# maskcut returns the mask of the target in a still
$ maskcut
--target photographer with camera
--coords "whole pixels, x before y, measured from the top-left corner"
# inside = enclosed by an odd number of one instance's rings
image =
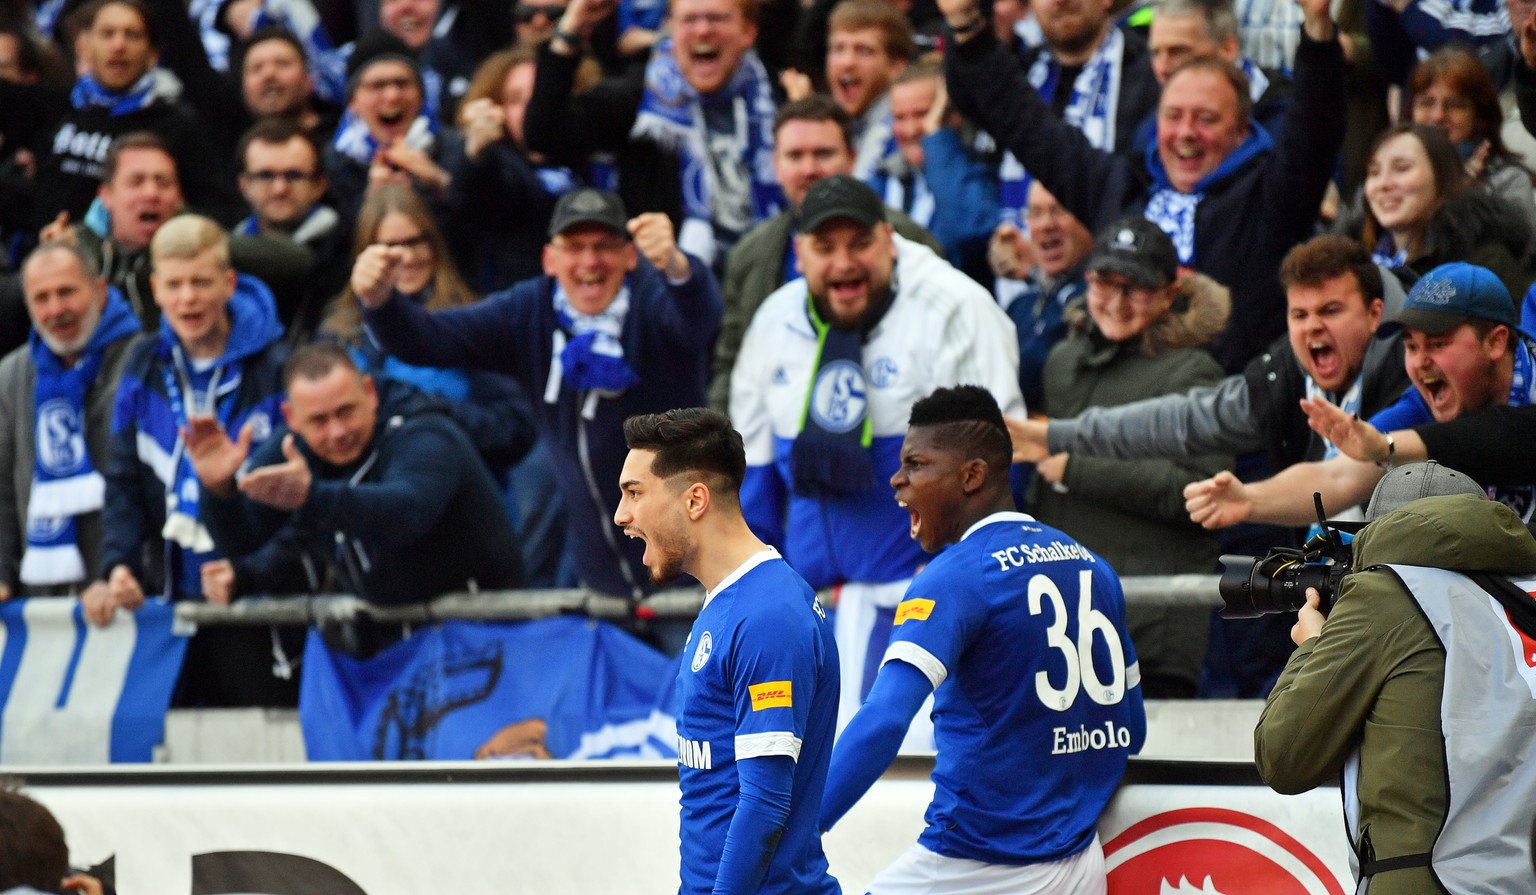
[[[1536,891],[1529,844],[1536,803],[1536,764],[1523,761],[1536,720],[1536,672],[1530,661],[1536,648],[1536,603],[1529,594],[1536,582],[1504,577],[1536,575],[1536,541],[1509,507],[1488,499],[1483,489],[1466,476],[1431,461],[1395,468],[1378,483],[1367,507],[1366,524],[1353,543],[1353,573],[1343,576],[1330,611],[1313,587],[1292,631],[1297,648],[1267,702],[1255,731],[1255,759],[1263,780],[1278,792],[1294,794],[1340,780],[1356,875],[1372,894]]]

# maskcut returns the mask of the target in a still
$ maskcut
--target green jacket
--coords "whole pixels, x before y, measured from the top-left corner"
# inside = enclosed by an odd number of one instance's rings
[[[1269,698],[1255,730],[1255,760],[1261,776],[1274,790],[1290,794],[1341,781],[1342,768],[1355,750],[1359,749],[1360,828],[1377,860],[1429,852],[1442,826],[1449,799],[1440,715],[1446,654],[1418,605],[1389,570],[1366,571],[1372,565],[1390,563],[1509,574],[1536,572],[1536,542],[1517,516],[1503,504],[1465,495],[1418,500],[1366,526],[1354,542],[1355,573],[1346,578],[1320,635],[1303,643],[1294,653]],[[1377,874],[1370,882],[1370,895],[1400,895],[1441,891],[1428,868],[1418,867]]]
[[[754,314],[768,296],[785,282],[785,258],[793,228],[793,215],[783,212],[763,222],[745,234],[730,251],[727,257],[723,287],[725,310],[715,345],[708,397],[710,406],[722,412],[728,412],[731,375],[745,334]],[[898,235],[927,246],[945,258],[945,249],[930,232],[896,209],[886,208],[887,216]]]
[[[1026,508],[1041,521],[1066,531],[1103,558],[1121,575],[1213,573],[1219,551],[1215,535],[1188,520],[1183,494],[1185,486],[1231,467],[1230,455],[1207,455],[1127,460],[1070,454],[1059,488],[1035,476]],[[1187,281],[1185,298],[1133,340],[1116,344],[1099,337],[1083,307],[1068,307],[1066,317],[1073,330],[1048,354],[1043,373],[1044,411],[1052,417],[1072,417],[1092,406],[1110,407],[1219,382],[1223,370],[1202,347],[1223,329],[1229,306],[1228,291],[1203,275]],[[1128,607],[1127,618],[1149,699],[1195,694],[1208,640],[1209,612],[1205,607]]]

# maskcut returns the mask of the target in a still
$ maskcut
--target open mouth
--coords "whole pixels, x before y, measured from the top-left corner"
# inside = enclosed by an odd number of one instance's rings
[[[390,129],[394,129],[399,127],[405,123],[406,116],[403,110],[381,112],[378,116],[378,120],[383,127]]]
[[[649,565],[651,559],[649,542],[645,536],[632,527],[627,527],[622,530],[625,537],[633,539],[640,539],[645,545],[645,549],[642,556],[642,564]]]
[[[1054,261],[1065,249],[1066,241],[1063,235],[1057,234],[1043,235],[1037,228],[1035,246],[1037,253],[1043,260]]]
[[[1337,373],[1340,363],[1340,355],[1333,346],[1317,341],[1313,341],[1308,344],[1308,350],[1313,370],[1318,378],[1328,378]]]
[[[842,279],[832,279],[827,282],[828,299],[848,301],[859,296],[867,288],[867,278],[861,276]]]
[[[862,81],[854,75],[843,75],[836,79],[832,84],[835,98],[840,104],[845,106],[852,105],[859,95],[862,88]]]
[[[1419,375],[1419,384],[1430,404],[1437,407],[1442,405],[1450,398],[1450,386],[1438,373],[1425,373]]]
[[[897,502],[900,507],[907,510],[909,517],[909,537],[913,540],[919,540],[921,533],[921,518],[919,512],[915,509],[908,505],[905,501],[898,499]]]
[[[691,62],[696,66],[706,68],[712,67],[720,63],[722,56],[721,48],[717,45],[710,43],[697,43],[691,46],[689,53]]]

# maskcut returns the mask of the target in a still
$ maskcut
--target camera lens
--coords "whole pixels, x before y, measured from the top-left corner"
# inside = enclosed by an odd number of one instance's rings
[[[1267,614],[1298,611],[1306,602],[1306,589],[1317,588],[1327,604],[1332,594],[1332,568],[1328,566],[1302,563],[1291,557],[1272,555],[1262,558],[1236,555],[1222,555],[1219,560],[1222,568],[1218,589],[1225,604],[1219,613],[1224,619],[1254,618]]]

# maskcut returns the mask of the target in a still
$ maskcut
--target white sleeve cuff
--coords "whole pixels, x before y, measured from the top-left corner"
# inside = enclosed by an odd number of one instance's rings
[[[766,732],[750,734],[738,735],[734,738],[735,759],[738,761],[753,758],[777,755],[787,756],[797,762],[802,748],[802,740],[789,732]]]
[[[894,660],[906,661],[923,673],[935,690],[947,679],[948,671],[942,662],[922,647],[908,641],[897,641],[890,644],[882,660],[882,665]]]
[[[1125,689],[1128,690],[1138,687],[1140,682],[1139,661],[1131,664],[1126,670],[1125,675]]]

